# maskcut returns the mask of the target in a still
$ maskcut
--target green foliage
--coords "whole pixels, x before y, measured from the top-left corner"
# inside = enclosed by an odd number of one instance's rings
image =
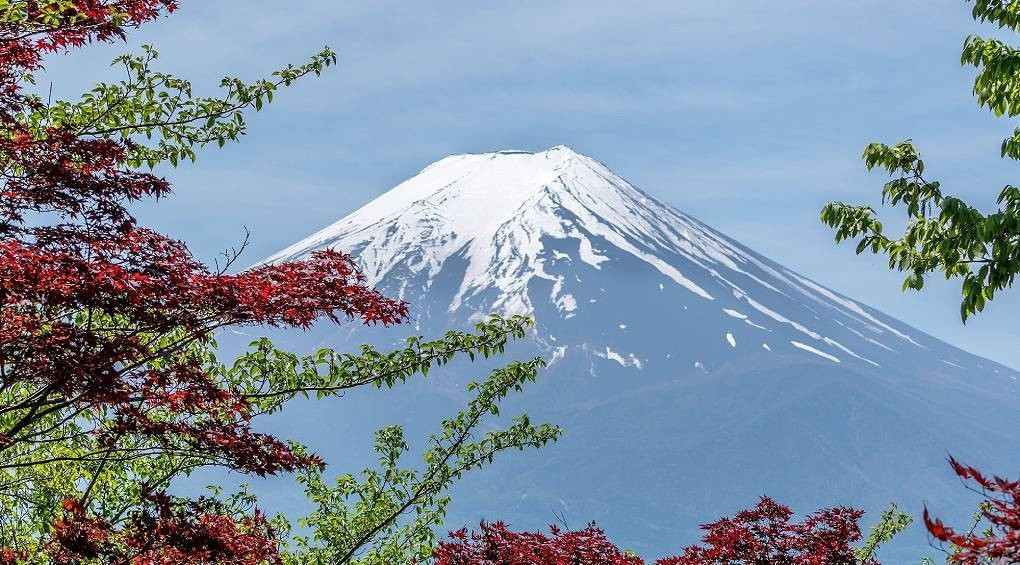
[[[939,271],[948,279],[961,278],[962,300],[960,310],[962,320],[982,310],[998,291],[1011,287],[1020,268],[1020,188],[1008,184],[999,191],[998,210],[984,214],[960,199],[944,194],[939,182],[924,177],[924,162],[910,140],[891,146],[874,142],[865,149],[863,157],[868,169],[882,169],[894,178],[885,184],[882,193],[882,204],[905,207],[908,223],[900,237],[888,237],[873,207],[836,202],[828,203],[821,212],[822,221],[835,229],[836,242],[857,238],[857,254],[868,251],[888,255],[890,268],[909,273],[903,284],[904,289],[922,290],[926,275]],[[1020,50],[999,40],[972,36],[965,40],[961,61],[978,69],[973,89],[978,103],[1000,116],[1020,116]],[[973,10],[973,17],[1016,32],[1020,19],[1020,3],[1010,0],[977,0]],[[1020,127],[1001,144],[1001,156],[1020,160]]]
[[[405,348],[384,354],[367,345],[362,346],[360,354],[340,353],[330,349],[323,349],[314,354],[302,357],[276,348],[269,340],[264,338],[251,343],[251,351],[239,357],[231,367],[219,366],[216,372],[264,412],[274,412],[288,400],[298,395],[307,397],[313,394],[318,398],[337,395],[349,389],[366,385],[391,388],[417,374],[427,376],[431,368],[443,366],[462,354],[472,361],[479,357],[486,358],[503,352],[509,339],[522,339],[534,322],[522,316],[507,318],[492,316],[487,321],[477,324],[475,333],[449,331],[439,340],[425,341],[420,337],[407,338]]]
[[[300,526],[314,530],[313,536],[296,536],[293,550],[288,555],[288,563],[356,563],[368,565],[427,561],[435,545],[434,530],[441,525],[449,498],[445,493],[451,484],[466,472],[489,463],[500,452],[513,449],[537,448],[557,439],[563,431],[548,424],[533,425],[526,414],[514,419],[509,427],[486,432],[480,439],[472,440],[473,435],[488,415],[498,414],[498,402],[512,391],[519,391],[524,383],[535,379],[537,370],[544,365],[540,358],[495,370],[487,380],[469,385],[475,396],[463,411],[441,423],[441,432],[428,436],[428,446],[422,457],[424,465],[420,470],[400,468],[400,458],[409,450],[401,427],[387,427],[376,434],[376,450],[379,455],[379,469],[365,469],[359,479],[352,475],[339,476],[330,487],[321,471],[315,470],[302,474],[299,479],[305,486],[307,495],[318,507],[311,515],[299,521]]]
[[[74,25],[89,19],[86,15],[77,10],[77,0],[48,0],[46,8],[37,21],[41,25],[49,26],[52,30],[62,26]],[[38,4],[38,0],[0,0],[0,23],[17,23],[24,24],[28,19],[29,5]],[[112,20],[119,25],[127,19],[127,15],[122,11],[111,6]]]
[[[977,20],[983,22],[990,22],[996,24],[1001,28],[1008,28],[1015,31],[1020,24],[1020,3],[1015,0],[974,0],[974,6],[972,10],[972,16]]]
[[[868,563],[875,559],[877,550],[881,545],[889,541],[896,535],[906,529],[912,522],[912,518],[900,510],[896,504],[892,503],[882,514],[878,523],[872,526],[869,534],[863,545],[855,550],[858,560],[862,563]]]
[[[985,500],[980,503],[978,507],[971,515],[971,520],[969,525],[965,531],[965,535],[968,537],[978,533],[979,528],[983,525],[986,527],[979,533],[985,538],[990,538],[994,536],[993,529],[986,519],[992,510],[992,502]],[[962,553],[962,548],[953,544],[949,544],[945,550],[947,554],[947,562],[953,562],[954,558],[958,558]]]
[[[524,413],[506,427],[493,429],[477,437],[480,426],[493,427],[486,419],[499,413],[499,401],[535,379],[544,362],[538,358],[494,370],[486,380],[468,386],[474,396],[463,410],[441,424],[438,432],[430,436],[419,468],[399,466],[409,448],[399,427],[383,428],[376,435],[379,468],[364,470],[360,477],[345,475],[329,482],[323,469],[312,469],[296,477],[317,509],[298,523],[313,534],[295,536],[288,558],[290,563],[407,563],[428,555],[434,545],[434,529],[443,522],[447,488],[464,473],[489,463],[501,451],[539,447],[557,439],[563,431],[551,425],[532,423]],[[57,416],[41,425],[36,442],[5,453],[5,460],[13,463],[0,470],[0,545],[32,553],[49,532],[64,499],[81,499],[91,512],[116,524],[137,508],[143,485],[162,487],[202,467],[219,465],[218,460],[180,446],[118,443],[115,449],[98,444],[91,430],[110,424],[103,414],[81,414],[70,420]],[[477,325],[473,333],[452,331],[436,341],[410,337],[403,348],[387,353],[365,345],[359,355],[325,349],[304,358],[279,350],[266,338],[252,342],[251,349],[229,366],[216,361],[214,340],[201,341],[180,353],[206,366],[222,385],[240,391],[253,403],[253,417],[279,410],[294,396],[339,397],[346,391],[361,386],[392,387],[463,356],[470,360],[502,353],[510,339],[522,339],[534,322],[524,317],[501,318],[495,316]],[[257,501],[245,490],[226,497],[217,489],[212,493],[239,514],[250,510]],[[292,530],[289,520],[279,515],[273,522],[281,536]],[[106,323],[116,332],[115,321],[93,318],[92,323]]]
[[[237,78],[227,77],[222,79],[220,85],[225,91],[219,98],[194,96],[191,82],[153,69],[153,64],[158,58],[158,52],[146,44],[141,55],[124,55],[115,59],[113,65],[123,68],[126,77],[117,83],[99,83],[77,101],[37,102],[40,107],[24,118],[39,132],[48,127],[70,126],[81,136],[128,138],[134,143],[133,152],[127,162],[130,167],[145,165],[152,168],[163,161],[175,166],[184,159],[194,161],[197,156],[196,150],[213,142],[221,147],[228,141],[235,141],[245,133],[244,109],[259,110],[273,101],[276,90],[310,74],[319,75],[326,68],[336,63],[337,55],[327,47],[300,66],[289,65],[272,73],[270,77],[249,83]]]

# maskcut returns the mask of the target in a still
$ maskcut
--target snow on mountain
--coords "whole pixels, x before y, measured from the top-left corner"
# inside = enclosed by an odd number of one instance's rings
[[[523,411],[566,428],[564,440],[537,453],[515,454],[460,483],[447,522],[453,529],[483,518],[508,520],[513,526],[539,529],[563,516],[575,527],[595,519],[622,545],[653,557],[698,539],[697,525],[752,504],[766,493],[803,511],[839,504],[857,505],[875,516],[892,500],[917,516],[923,503],[961,524],[977,504],[944,463],[947,452],[987,471],[1013,477],[1020,447],[1017,372],[951,346],[789,270],[638,189],[600,163],[562,146],[539,152],[506,151],[445,157],[343,219],[266,260],[274,262],[296,259],[328,246],[355,255],[373,285],[409,301],[415,326],[367,330],[326,327],[280,337],[284,344],[305,350],[322,346],[348,348],[367,340],[386,346],[413,332],[432,336],[492,312],[530,314],[538,321],[536,335],[508,350],[507,359],[543,355],[551,364],[538,381],[507,402],[506,414]],[[428,431],[466,401],[465,382],[479,378],[482,365],[431,372],[427,383],[413,382],[384,394],[351,395],[336,404],[314,403],[288,415],[283,431],[306,441],[328,460],[355,466],[349,438],[368,437],[377,426],[399,422],[416,434]],[[921,528],[903,538],[896,562],[914,561],[928,549]]]
[[[880,367],[880,358],[905,350],[924,351],[926,337],[912,337],[913,330],[769,261],[693,218],[634,187],[600,163],[561,145],[542,152],[504,151],[494,153],[455,155],[442,159],[336,223],[266,259],[267,263],[300,258],[327,246],[354,254],[371,282],[414,302],[425,299],[438,275],[455,262],[462,271],[446,310],[450,315],[467,310],[478,317],[489,312],[535,314],[539,301],[552,305],[560,317],[570,319],[595,306],[600,297],[577,300],[586,291],[577,268],[559,270],[555,266],[573,262],[597,273],[615,262],[636,262],[658,276],[660,291],[667,285],[687,291],[686,298],[714,311],[714,318],[728,319],[748,337],[739,341],[765,353],[808,354],[837,363],[850,361]],[[534,290],[536,279],[552,283],[547,295],[539,296]],[[728,329],[716,335],[736,348],[736,336]]]
[[[620,249],[641,259],[701,297],[710,300],[714,298],[656,255],[654,246],[688,250],[692,258],[711,259],[702,251],[725,253],[715,240],[696,240],[703,234],[686,218],[639,191],[597,162],[562,146],[539,153],[508,151],[478,155],[457,155],[441,160],[349,216],[272,257],[270,261],[297,257],[321,247],[356,249],[371,283],[378,283],[398,265],[407,265],[413,273],[425,271],[433,277],[454,253],[465,249],[468,260],[467,273],[450,308],[456,310],[465,298],[491,286],[502,292],[494,310],[520,313],[532,311],[525,287],[532,277],[550,278],[543,268],[541,236],[579,239],[578,259],[596,268],[607,259],[596,252],[585,232],[604,237]],[[577,222],[563,221],[562,212],[571,213]]]

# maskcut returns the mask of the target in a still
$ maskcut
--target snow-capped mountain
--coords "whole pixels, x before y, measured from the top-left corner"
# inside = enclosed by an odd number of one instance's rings
[[[600,300],[619,310],[617,323],[601,327],[584,324],[586,331],[638,330],[631,321],[634,317],[673,315],[682,329],[684,317],[692,318],[704,329],[707,314],[722,331],[698,336],[734,348],[749,348],[761,354],[811,355],[836,363],[862,363],[881,368],[881,361],[930,350],[932,339],[776,264],[640,190],[594,160],[561,146],[539,153],[516,151],[450,156],[435,163],[347,217],[271,257],[269,262],[300,258],[320,248],[336,248],[356,255],[371,284],[379,285],[412,302],[435,307],[437,297],[448,298],[447,315],[529,314],[554,308],[555,313],[538,319],[549,330],[555,320],[568,320],[601,308]],[[633,312],[626,303],[638,297],[606,295],[606,279],[632,275],[635,291],[660,302],[653,310]],[[930,359],[963,370],[991,365],[954,351]],[[614,351],[611,343],[599,344],[599,351],[622,364],[642,365],[645,360]],[[454,285],[452,297],[433,287],[439,281]],[[651,360],[677,352],[666,349],[646,352]]]
[[[539,528],[563,515],[574,525],[597,519],[620,544],[655,555],[697,540],[696,525],[754,503],[759,494],[769,494],[804,511],[836,504],[861,505],[873,514],[894,500],[916,515],[923,499],[950,518],[968,515],[974,503],[943,462],[947,452],[1000,474],[1012,475],[1020,452],[1017,372],[958,349],[786,269],[637,188],[595,160],[562,146],[535,153],[516,151],[449,156],[337,222],[267,259],[267,263],[300,258],[321,248],[335,248],[356,255],[371,283],[410,302],[418,329],[423,335],[458,327],[490,312],[531,314],[539,324],[534,339],[514,350],[515,356],[541,352],[552,364],[540,382],[512,406],[563,425],[566,439],[540,453],[520,456],[470,478],[459,489],[449,522],[504,518],[521,527]],[[451,375],[378,401],[366,396],[359,411],[333,414],[312,409],[288,424],[314,436],[324,420],[354,428],[355,413],[429,430],[435,416],[463,399],[462,382],[478,377]],[[300,344],[337,346],[376,339],[370,330],[350,334],[323,329]],[[907,556],[926,548],[919,528],[901,549]],[[328,458],[333,444],[308,440]]]

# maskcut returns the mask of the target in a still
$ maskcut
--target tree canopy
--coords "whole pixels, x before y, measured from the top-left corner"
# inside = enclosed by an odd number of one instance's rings
[[[528,331],[530,320],[494,318],[478,325],[475,333],[451,332],[437,341],[410,338],[405,347],[386,354],[367,346],[355,355],[326,350],[299,358],[261,339],[232,364],[216,359],[215,331],[233,325],[308,328],[315,320],[391,325],[407,320],[408,306],[369,287],[350,255],[326,250],[304,260],[230,271],[240,251],[226,253],[224,263],[211,268],[195,259],[183,242],[139,224],[129,211],[133,202],[170,196],[170,182],[155,173],[157,165],[194,161],[200,148],[236,141],[245,133],[244,112],[261,110],[280,89],[335,64],[336,55],[326,47],[300,66],[289,65],[260,80],[223,79],[219,96],[195,96],[190,81],[159,71],[154,47],[115,60],[121,80],[97,85],[76,101],[44,100],[33,83],[46,58],[96,42],[113,42],[177,8],[176,0],[0,0],[0,563],[211,563],[401,562],[431,553],[433,528],[442,520],[446,488],[463,473],[487,463],[500,451],[540,446],[557,438],[561,430],[520,417],[510,425],[476,433],[504,397],[536,377],[542,359],[511,363],[470,388],[474,396],[464,410],[438,425],[418,466],[397,465],[407,448],[400,428],[385,428],[376,436],[381,467],[327,481],[324,460],[299,444],[258,431],[254,422],[299,395],[336,396],[357,386],[390,387],[461,356],[490,356]],[[300,523],[306,527],[289,541],[290,521],[266,516],[248,491],[194,498],[175,497],[167,489],[175,479],[210,465],[258,476],[295,472],[317,509]]]
[[[872,142],[863,152],[867,168],[884,170],[894,178],[885,184],[881,193],[881,204],[904,208],[909,222],[900,236],[889,236],[872,206],[833,202],[826,205],[821,212],[821,221],[834,228],[837,242],[849,239],[857,239],[857,253],[868,251],[888,256],[889,268],[909,273],[903,284],[904,289],[921,290],[927,275],[940,271],[947,279],[961,279],[962,296],[960,313],[963,320],[982,310],[998,291],[1011,287],[1020,271],[1020,188],[1009,184],[998,190],[998,210],[985,213],[944,191],[941,184],[925,175],[925,165],[915,144],[909,140],[890,145]],[[977,69],[973,90],[978,103],[998,116],[1017,117],[1020,113],[1020,49],[999,39],[969,35],[962,48],[961,63]],[[1020,4],[1012,0],[974,0],[973,18],[1012,32],[1020,31]],[[1020,126],[1000,144],[1001,157],[1020,160]]]

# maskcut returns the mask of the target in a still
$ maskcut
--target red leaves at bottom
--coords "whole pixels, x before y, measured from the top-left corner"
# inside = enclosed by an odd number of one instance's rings
[[[701,527],[707,532],[702,538],[706,545],[687,547],[681,555],[656,560],[656,565],[726,565],[738,563],[756,563],[774,565],[879,565],[874,561],[864,564],[859,563],[851,543],[862,539],[858,521],[863,514],[860,510],[840,507],[821,510],[809,516],[802,523],[791,523],[792,510],[764,496],[754,508],[738,512],[733,518],[725,518]],[[483,523],[480,532],[468,534],[465,529],[450,533],[449,541],[441,542],[434,554],[436,565],[644,565],[644,560],[622,551],[606,539],[603,531],[592,524],[580,531],[563,532],[552,526],[550,536],[537,533],[519,533],[511,531],[501,522]]]
[[[944,524],[938,518],[932,518],[925,507],[923,521],[930,535],[938,541],[952,544],[956,548],[947,558],[947,562],[964,565],[975,565],[987,563],[1020,563],[1020,481],[1012,481],[997,477],[989,478],[973,467],[966,466],[950,457],[949,463],[961,480],[976,482],[983,491],[987,501],[980,515],[989,525],[987,533],[978,533],[976,527],[965,533],[959,533]]]
[[[121,527],[115,527],[102,518],[92,516],[75,500],[64,501],[65,514],[54,522],[54,531],[45,549],[47,555],[55,565],[69,565],[92,559],[107,563],[129,563],[133,565],[174,565],[182,563],[218,563],[226,565],[260,565],[281,563],[275,533],[263,514],[256,509],[252,515],[238,517],[224,512],[219,503],[210,499],[188,500],[174,498],[162,492],[143,492],[146,508],[133,514]],[[4,553],[0,550],[0,565],[17,563],[20,557],[13,555],[9,561],[4,561]]]
[[[753,509],[740,511],[732,518],[724,518],[701,527],[707,532],[702,539],[706,545],[687,547],[681,555],[659,560],[658,565],[710,565],[734,563],[765,563],[777,565],[847,565],[859,563],[851,544],[862,539],[858,522],[864,511],[843,507],[824,509],[810,515],[802,523],[791,523],[792,509],[763,496]]]
[[[583,530],[572,532],[563,532],[551,526],[551,536],[535,533],[519,533],[511,531],[501,522],[481,523],[481,532],[468,535],[466,529],[450,533],[451,541],[441,542],[434,554],[436,565],[644,565],[643,561],[638,557],[626,555],[606,539],[603,531],[591,524]]]

